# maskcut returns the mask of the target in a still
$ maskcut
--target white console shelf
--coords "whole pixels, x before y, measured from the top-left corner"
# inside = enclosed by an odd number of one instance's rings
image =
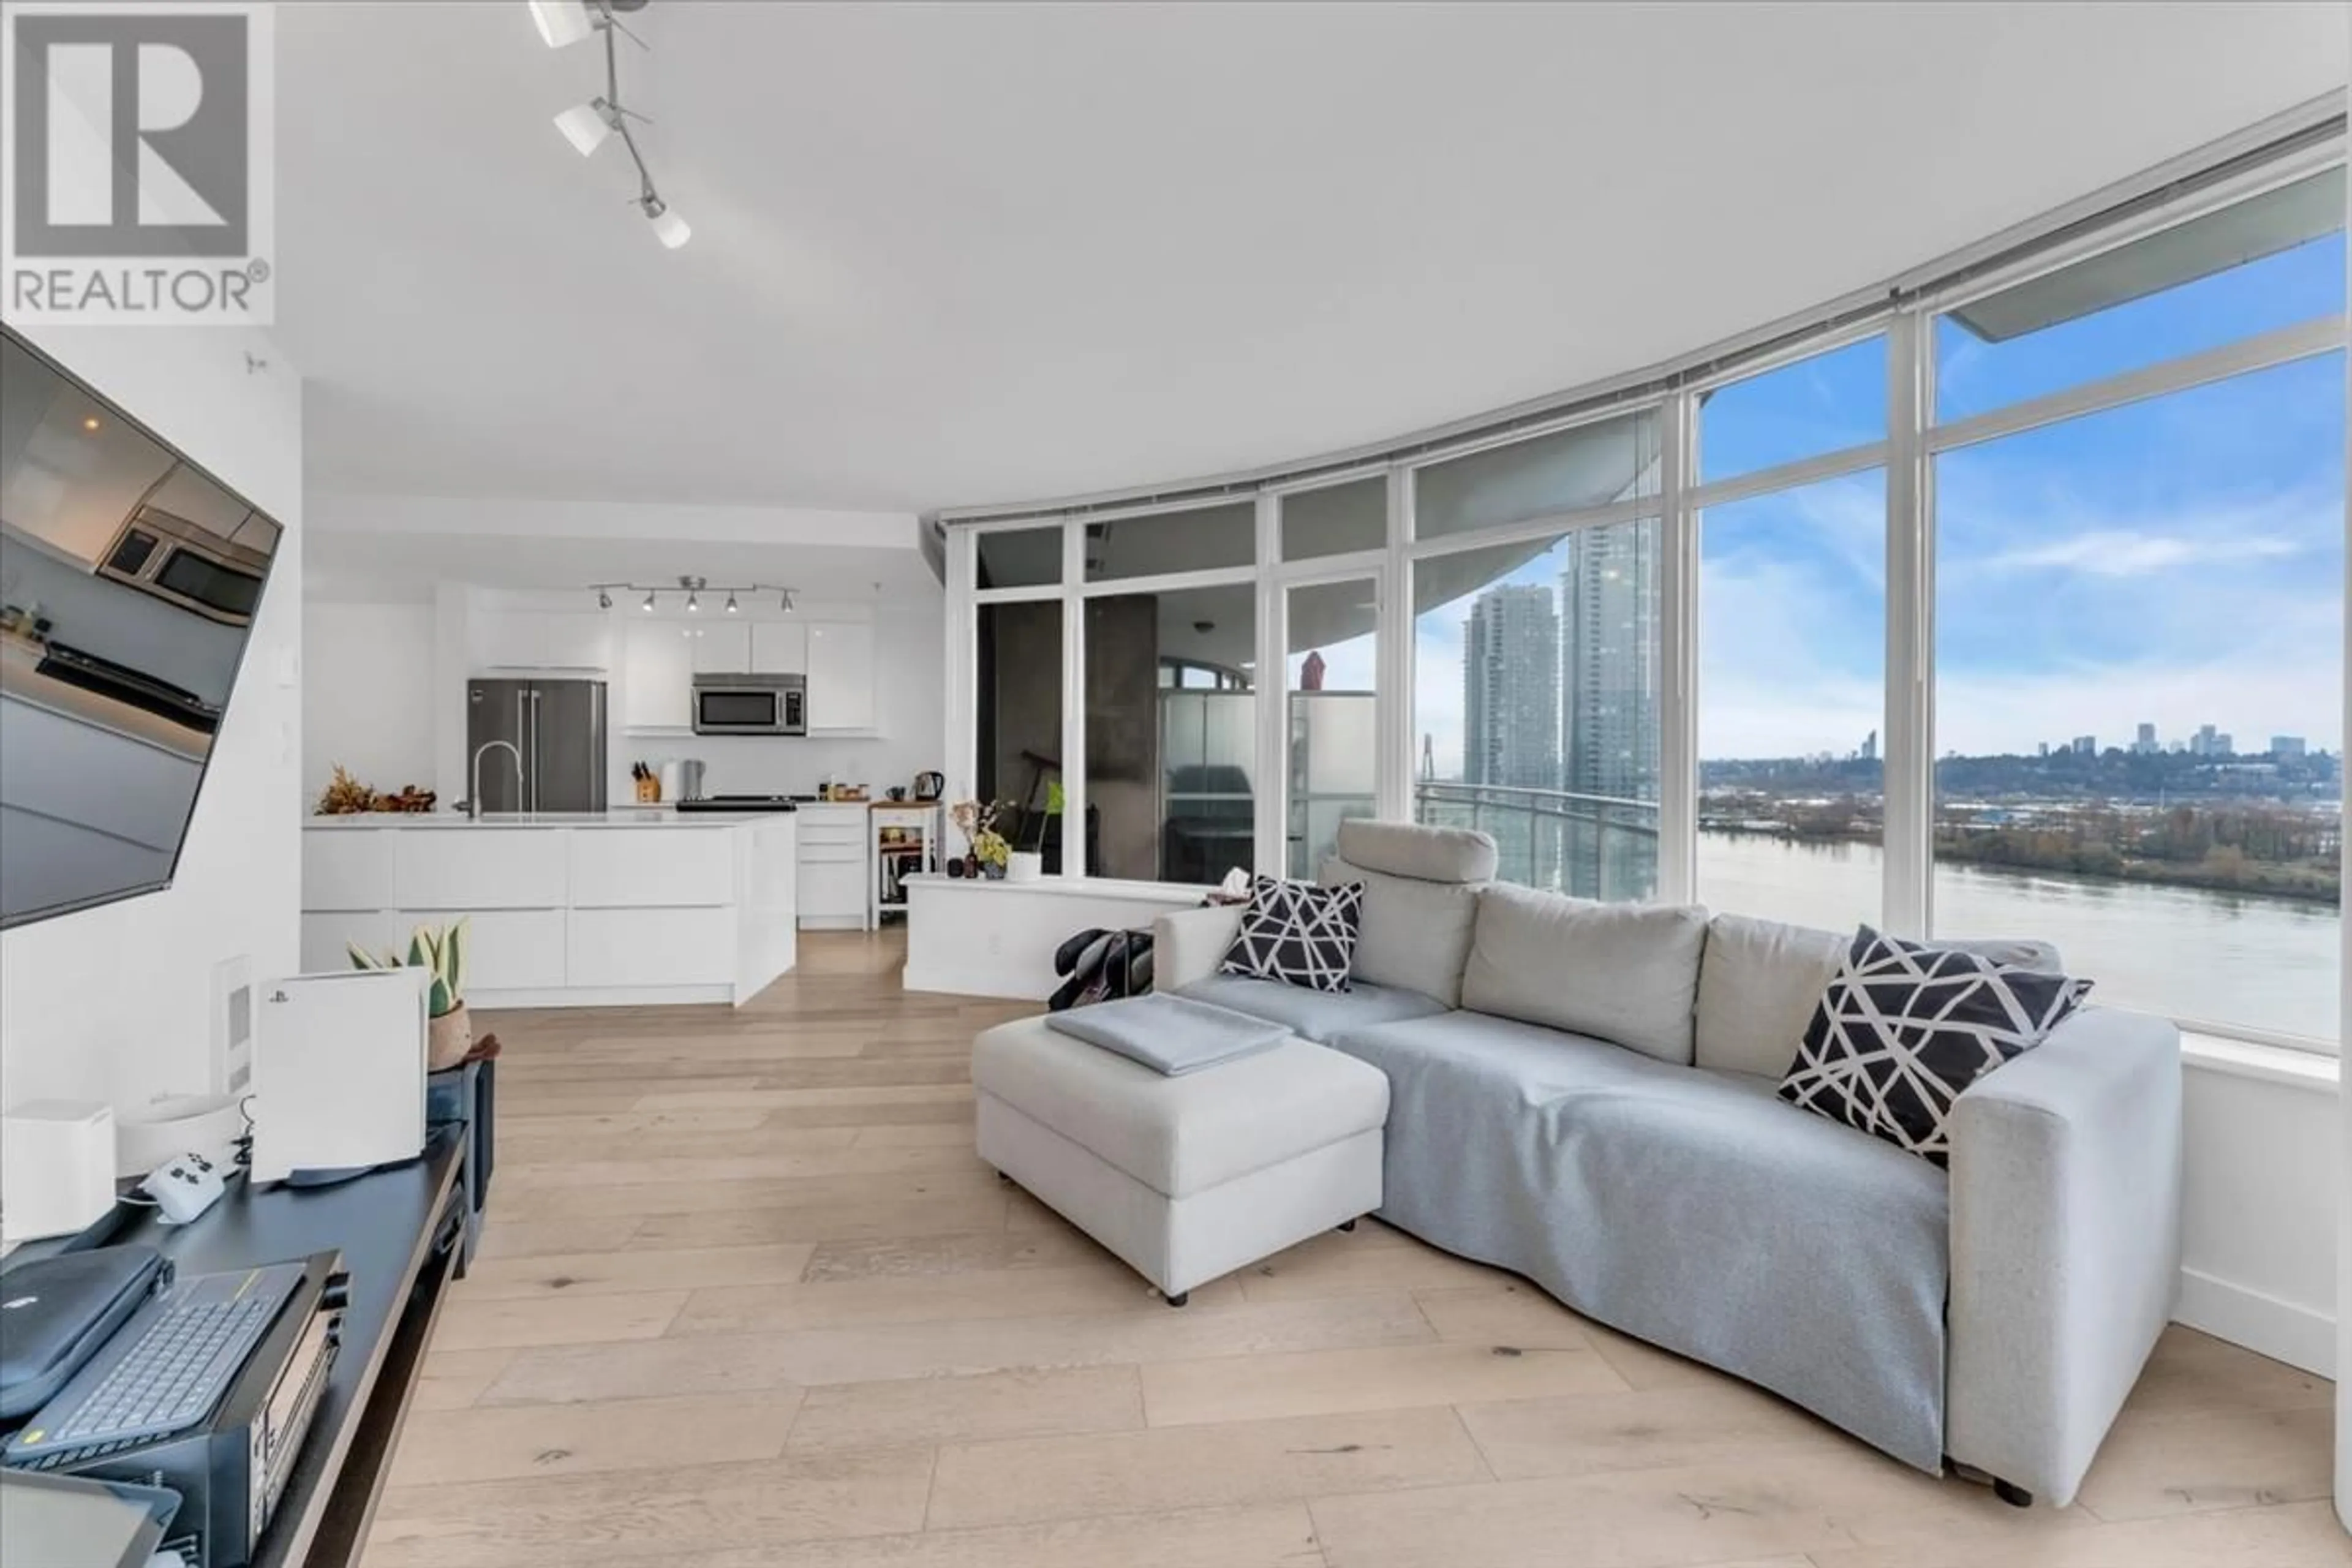
[[[797,826],[793,814],[681,816],[672,812],[620,810],[603,814],[494,815],[475,822],[451,814],[311,818],[304,838],[301,956],[306,972],[347,967],[349,941],[378,950],[404,945],[416,923],[470,917],[468,1002],[484,1007],[744,1003],[796,963]]]

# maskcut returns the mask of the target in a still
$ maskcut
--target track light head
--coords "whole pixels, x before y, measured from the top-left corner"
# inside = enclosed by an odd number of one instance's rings
[[[648,591],[642,605],[642,609],[647,613],[653,612],[656,605],[656,596],[655,591]]]
[[[699,607],[698,595],[697,592],[689,590],[687,597],[685,608],[690,613],[698,613]]]
[[[655,236],[665,247],[674,249],[683,247],[691,237],[691,228],[687,220],[656,195],[649,192],[639,199],[639,204],[651,224]]]
[[[780,609],[790,613],[794,607],[794,595],[793,590],[787,588],[780,591]]]
[[[544,42],[551,48],[562,48],[588,37],[595,26],[584,0],[529,0],[529,9]]]
[[[609,591],[605,588],[600,587],[597,591],[597,603],[600,609],[608,610],[612,608],[613,603]]]
[[[731,615],[739,613],[739,606],[736,595],[733,592],[730,591],[724,606],[725,612]]]
[[[553,125],[583,156],[593,155],[614,130],[617,114],[606,99],[600,96],[589,102],[573,106],[554,117]]]

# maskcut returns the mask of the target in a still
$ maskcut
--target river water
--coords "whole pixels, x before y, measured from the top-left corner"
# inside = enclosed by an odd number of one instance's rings
[[[1935,879],[1935,930],[1939,936],[2034,936],[2058,944],[2069,973],[2095,980],[2094,1000],[2194,1021],[2255,1028],[2335,1044],[2339,1026],[2339,915],[2332,906],[2138,883],[2078,879],[2052,874],[1971,866],[1938,866]],[[1837,930],[1880,918],[1883,854],[1876,845],[1799,843],[1769,836],[1702,833],[1699,839],[1699,900],[1709,908]]]

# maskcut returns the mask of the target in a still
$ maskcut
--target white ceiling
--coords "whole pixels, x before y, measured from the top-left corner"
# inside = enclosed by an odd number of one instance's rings
[[[1214,473],[1375,440],[1662,359],[1874,281],[2341,84],[2347,55],[2346,7],[2302,4],[1637,5],[840,5],[658,0],[631,20],[654,52],[624,51],[625,96],[656,121],[643,139],[666,194],[696,227],[689,247],[664,252],[624,200],[634,189],[617,144],[583,163],[548,123],[600,82],[595,46],[544,49],[520,0],[284,5],[279,12],[280,339],[310,383],[305,437],[313,485],[378,491],[905,509],[1029,499]]]

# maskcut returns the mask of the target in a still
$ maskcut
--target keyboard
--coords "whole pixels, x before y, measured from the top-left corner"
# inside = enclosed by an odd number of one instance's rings
[[[204,1420],[220,1401],[303,1276],[299,1265],[276,1265],[268,1268],[181,1278],[152,1305],[133,1317],[115,1337],[125,1348],[109,1363],[111,1345],[43,1411],[10,1447],[34,1444],[60,1458],[79,1461],[175,1433]]]

